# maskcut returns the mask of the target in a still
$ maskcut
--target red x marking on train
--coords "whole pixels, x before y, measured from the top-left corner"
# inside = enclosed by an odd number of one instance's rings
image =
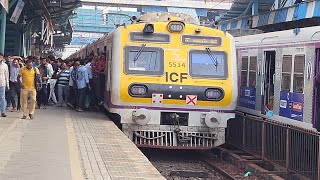
[[[197,97],[196,95],[187,95],[187,105],[196,105]]]

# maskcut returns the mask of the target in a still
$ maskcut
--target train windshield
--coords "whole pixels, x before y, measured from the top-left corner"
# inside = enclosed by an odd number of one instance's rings
[[[193,50],[195,51],[190,51],[190,60],[189,64],[190,68],[190,75],[194,77],[199,77],[218,78],[226,78],[227,76],[227,56],[225,52],[216,51],[200,50]]]
[[[143,48],[139,47],[130,47],[126,49],[126,69],[125,67],[126,73],[133,74],[142,74],[159,75],[163,74],[163,53],[162,49],[158,48],[144,47]]]

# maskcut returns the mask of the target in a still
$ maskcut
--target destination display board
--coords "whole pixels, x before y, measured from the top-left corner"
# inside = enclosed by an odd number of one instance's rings
[[[219,37],[200,36],[185,35],[183,36],[182,37],[182,42],[185,44],[202,45],[213,46],[220,46],[221,44],[221,38]]]
[[[146,34],[138,32],[134,32],[130,33],[130,39],[131,41],[144,42],[152,42],[169,43],[170,41],[170,35],[166,34],[154,33],[150,34]]]

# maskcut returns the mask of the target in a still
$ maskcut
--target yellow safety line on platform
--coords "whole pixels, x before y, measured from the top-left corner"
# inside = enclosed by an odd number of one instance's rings
[[[69,155],[71,170],[72,179],[75,180],[82,180],[84,179],[83,174],[83,172],[81,168],[81,163],[79,158],[80,156],[77,143],[76,140],[76,135],[74,130],[72,121],[68,113],[65,110],[66,130],[67,128],[68,143]]]

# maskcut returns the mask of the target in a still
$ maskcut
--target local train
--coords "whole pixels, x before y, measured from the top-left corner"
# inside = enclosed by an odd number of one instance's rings
[[[96,53],[105,52],[107,64],[106,71],[106,80],[104,106],[110,112],[121,116],[122,131],[138,146],[161,148],[189,149],[210,148],[218,146],[225,142],[225,130],[228,120],[235,117],[235,110],[238,96],[236,58],[234,39],[230,34],[216,29],[197,25],[195,19],[188,15],[173,13],[147,13],[138,19],[134,18],[132,24],[119,26],[112,32],[73,54],[70,58],[84,58],[92,52]]]
[[[287,124],[310,130],[319,130],[320,126],[320,67],[320,25],[315,27],[297,28],[297,29],[243,36],[235,38],[237,54],[239,81],[239,91],[238,110],[245,113],[261,117],[278,121]]]

